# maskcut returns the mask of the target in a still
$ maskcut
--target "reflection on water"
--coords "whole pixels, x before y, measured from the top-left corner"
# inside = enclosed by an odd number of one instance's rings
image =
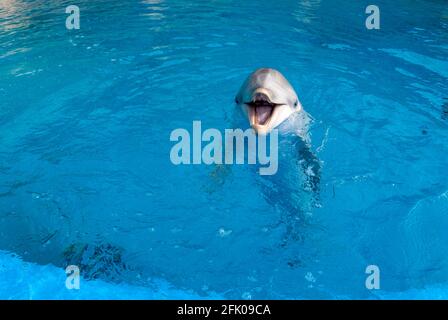
[[[147,5],[144,13],[141,14],[144,16],[149,17],[150,20],[162,20],[166,18],[166,17],[163,13],[163,11],[169,9],[167,8],[169,7],[163,6],[164,1],[162,0],[145,0],[141,2],[145,5]]]
[[[315,12],[319,9],[321,2],[320,0],[306,0],[304,1],[299,1],[293,14],[294,18],[295,17],[299,23],[308,24],[312,23],[314,21],[318,18],[317,12]]]
[[[448,120],[448,98],[445,98],[445,101],[442,106],[442,119],[447,120]]]
[[[30,21],[29,17],[24,14],[28,10],[28,5],[26,2],[19,0],[0,0],[0,29],[5,32],[12,32],[16,29],[24,29],[30,26]]]

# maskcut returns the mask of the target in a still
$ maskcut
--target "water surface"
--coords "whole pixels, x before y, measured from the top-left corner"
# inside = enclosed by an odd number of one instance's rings
[[[84,278],[157,289],[156,279],[163,279],[177,289],[193,292],[193,296],[256,299],[400,297],[400,293],[447,285],[448,182],[446,176],[448,145],[448,7],[446,1],[376,1],[381,11],[381,30],[367,30],[364,23],[367,1],[180,1],[174,0],[118,1],[77,1],[81,11],[81,30],[65,29],[65,9],[72,1],[42,1],[0,0],[0,249],[17,254],[27,262],[64,268],[69,263],[79,264]],[[234,96],[248,73],[264,65],[280,70],[296,89],[304,108],[314,117],[311,149],[321,162],[319,202],[312,203],[292,166],[282,165],[274,184],[256,174],[252,166],[234,166],[223,175],[210,166],[174,166],[170,161],[170,132],[177,128],[191,128],[193,120],[201,120],[204,128],[230,128]],[[381,272],[381,291],[369,291],[364,287],[366,265],[379,265]],[[17,296],[12,292],[1,292],[3,298]],[[9,284],[20,281],[9,276]]]

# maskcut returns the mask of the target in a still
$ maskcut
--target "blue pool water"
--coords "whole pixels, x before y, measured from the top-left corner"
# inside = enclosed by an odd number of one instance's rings
[[[125,1],[75,1],[81,11],[81,29],[65,29],[65,9],[72,1],[0,0],[0,298],[168,298],[305,299],[448,298],[448,158],[448,6],[446,1],[375,1],[381,12],[381,30],[366,30],[365,23],[367,1],[197,1],[157,0]],[[295,154],[285,152],[276,177],[259,176],[251,165],[241,165],[223,169],[205,165],[175,166],[170,162],[170,132],[177,128],[191,129],[193,120],[201,120],[203,128],[232,128],[233,99],[241,83],[250,72],[262,66],[277,68],[292,82],[306,111],[312,115],[311,149],[321,164],[318,194],[311,197],[301,181],[296,180]],[[80,291],[66,290],[64,268],[70,264],[80,266],[82,279]],[[381,272],[381,290],[368,290],[365,286],[367,265],[377,265]]]

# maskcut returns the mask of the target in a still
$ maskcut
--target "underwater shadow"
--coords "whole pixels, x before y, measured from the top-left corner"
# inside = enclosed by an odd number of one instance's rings
[[[442,104],[442,111],[441,118],[444,120],[448,120],[448,98],[443,99],[446,101]]]

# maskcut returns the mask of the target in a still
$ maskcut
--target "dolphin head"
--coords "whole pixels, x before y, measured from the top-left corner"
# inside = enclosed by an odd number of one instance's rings
[[[235,99],[236,103],[242,108],[247,117],[252,128],[259,134],[267,134],[279,125],[295,112],[302,110],[302,107],[299,101],[296,93],[290,84],[286,79],[279,71],[268,68],[263,68],[255,71],[247,78],[241,87]]]

